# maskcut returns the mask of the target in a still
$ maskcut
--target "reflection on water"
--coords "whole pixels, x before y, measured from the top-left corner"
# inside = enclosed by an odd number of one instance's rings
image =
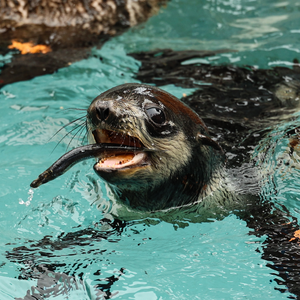
[[[62,177],[29,195],[29,183],[43,170],[64,153],[68,145],[72,147],[81,142],[80,134],[73,140],[66,127],[53,137],[59,129],[80,115],[69,107],[85,109],[91,100],[101,92],[119,84],[137,81],[134,77],[142,64],[125,53],[135,51],[170,47],[174,49],[213,49],[228,48],[240,51],[214,55],[197,62],[218,65],[225,62],[254,65],[265,68],[278,64],[290,66],[299,53],[299,4],[295,1],[286,2],[262,1],[191,1],[187,2],[181,1],[171,1],[168,6],[147,22],[106,43],[101,50],[93,50],[92,56],[52,75],[38,77],[31,81],[8,85],[0,90],[1,125],[0,132],[1,167],[0,172],[0,224],[1,228],[0,299],[24,299],[27,293],[37,298],[62,299],[108,299],[108,297],[124,299],[214,299],[226,298],[281,299],[293,297],[282,284],[284,293],[277,291],[279,269],[266,267],[268,258],[262,259],[266,244],[266,236],[250,235],[245,222],[232,215],[220,221],[194,224],[185,219],[186,228],[158,220],[133,221],[125,224],[111,218],[113,202],[103,182],[96,177],[91,169],[92,161],[79,164]],[[299,150],[297,145],[291,146],[291,139],[297,139],[295,129],[299,123],[299,115],[284,111],[280,118],[272,119],[271,127],[266,130],[255,128],[247,136],[238,135],[236,126],[229,117],[212,126],[214,137],[221,141],[225,134],[231,138],[227,147],[229,160],[232,164],[234,172],[249,178],[249,165],[240,165],[238,153],[254,157],[258,168],[267,174],[263,181],[261,198],[287,207],[292,217],[299,217]],[[221,103],[224,98],[224,87],[228,87],[228,81],[218,82],[221,91],[212,108],[223,113],[232,111],[230,106]],[[169,83],[164,88],[179,97],[185,94],[190,100],[196,87],[177,87]],[[258,193],[251,174],[248,184],[243,178],[238,188],[244,190],[252,188],[254,193]],[[289,268],[297,271],[297,240],[288,247],[295,250],[295,261],[287,261]],[[244,112],[251,99],[240,99],[238,112]],[[236,149],[230,148],[237,138],[241,138]],[[191,77],[194,85],[201,84],[201,80]],[[249,147],[243,148],[243,137],[247,140]],[[265,124],[269,122],[267,118],[258,121]],[[265,91],[263,96],[267,98],[269,92]]]
[[[286,15],[281,15],[283,16],[270,16],[262,18],[240,19],[235,20],[231,25],[231,26],[243,29],[243,30],[240,34],[231,36],[234,38],[243,39],[254,39],[259,38],[271,33],[278,32],[281,30],[275,26],[273,26],[285,20],[290,16]]]
[[[275,1],[250,1],[246,0],[240,1],[203,1],[191,0],[187,3],[181,0],[170,1],[167,8],[162,8],[160,12],[143,24],[136,27],[115,39],[118,43],[122,43],[128,52],[134,52],[168,48],[175,50],[193,49],[202,50],[212,50],[224,48],[247,52],[245,56],[241,53],[235,55],[242,56],[241,64],[258,65],[262,67],[267,67],[266,61],[268,54],[263,55],[258,64],[257,60],[260,56],[256,51],[270,50],[270,48],[278,47],[283,50],[287,44],[298,53],[299,35],[298,31],[299,5],[298,1],[281,2]],[[279,55],[289,61],[287,56]]]
[[[257,160],[257,164],[261,166],[264,171],[269,174],[268,184],[266,185],[264,194],[267,195],[269,201],[273,201],[287,206],[290,210],[291,214],[299,219],[300,205],[299,199],[300,199],[299,193],[300,183],[299,178],[300,163],[299,134],[298,130],[299,124],[299,113],[289,115],[292,121],[287,121],[277,126],[264,137],[256,148],[253,155]]]

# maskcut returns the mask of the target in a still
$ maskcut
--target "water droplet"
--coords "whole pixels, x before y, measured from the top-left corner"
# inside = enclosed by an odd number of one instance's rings
[[[34,191],[31,187],[28,192],[28,197],[26,202],[24,201],[20,198],[19,199],[19,204],[29,206],[33,198],[34,192]]]

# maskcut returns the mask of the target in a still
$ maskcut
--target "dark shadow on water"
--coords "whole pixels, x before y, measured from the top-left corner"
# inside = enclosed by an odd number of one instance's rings
[[[111,287],[124,273],[126,269],[122,268],[116,274],[108,277],[103,276],[100,268],[93,273],[94,282],[93,286],[86,284],[83,277],[85,269],[91,264],[108,263],[102,255],[107,254],[107,249],[101,249],[101,241],[106,241],[112,243],[117,243],[126,225],[125,222],[114,220],[112,222],[103,218],[94,228],[87,228],[73,232],[60,234],[56,239],[51,236],[45,236],[42,240],[36,241],[27,241],[23,246],[17,247],[5,253],[9,261],[25,266],[19,268],[20,273],[18,277],[19,280],[28,280],[37,279],[36,285],[31,287],[24,298],[15,298],[19,300],[44,299],[61,295],[68,295],[71,290],[80,290],[92,300],[95,294],[98,299],[110,299],[113,295],[111,291]],[[81,259],[77,256],[88,255],[89,259]],[[102,226],[109,227],[109,230],[98,230]]]

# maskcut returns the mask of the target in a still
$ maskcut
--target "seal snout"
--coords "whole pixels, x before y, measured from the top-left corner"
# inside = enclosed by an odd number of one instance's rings
[[[112,104],[111,101],[102,101],[98,100],[95,105],[95,110],[96,116],[99,121],[106,121],[113,113],[111,108]]]

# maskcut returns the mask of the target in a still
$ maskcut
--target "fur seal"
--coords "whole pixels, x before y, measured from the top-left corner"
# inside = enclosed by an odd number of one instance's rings
[[[97,161],[94,167],[95,172],[107,182],[118,199],[134,210],[148,212],[162,211],[174,208],[189,207],[196,203],[208,209],[213,206],[217,208],[224,207],[232,209],[237,203],[228,188],[225,166],[226,158],[221,146],[210,137],[206,126],[202,120],[195,112],[174,96],[156,87],[142,84],[132,83],[115,87],[101,94],[93,100],[87,111],[86,125],[90,144],[73,150],[63,156],[33,182],[31,186],[36,187],[62,174],[73,164],[85,158],[96,157]]]
[[[142,84],[125,84],[106,91],[93,100],[87,111],[86,123],[90,144],[72,150],[63,156],[35,180],[30,186],[35,187],[59,176],[75,163],[86,158],[93,157],[97,159],[94,168],[97,175],[106,180],[118,199],[124,203],[123,207],[135,214],[128,217],[124,208],[119,215],[113,213],[114,219],[130,220],[134,216],[136,220],[146,217],[157,217],[161,220],[168,221],[180,226],[186,226],[183,221],[194,222],[206,221],[210,218],[219,219],[231,212],[242,218],[253,231],[251,233],[259,237],[265,235],[262,258],[273,263],[268,265],[277,272],[290,292],[300,295],[298,285],[294,283],[298,273],[297,265],[298,257],[295,253],[299,250],[299,226],[297,220],[291,216],[284,206],[280,207],[269,201],[264,201],[258,185],[254,185],[254,191],[241,187],[242,180],[238,182],[245,172],[245,177],[252,178],[255,182],[259,182],[259,173],[250,173],[253,167],[234,174],[232,169],[226,168],[226,157],[220,145],[211,138],[203,121],[195,112],[173,96],[158,88]],[[298,134],[289,144],[296,151],[299,140]],[[248,194],[242,194],[246,189]]]
[[[76,162],[89,157],[96,157],[97,161],[94,167],[95,172],[107,182],[116,196],[125,205],[113,205],[118,208],[111,213],[114,220],[134,220],[140,222],[155,222],[152,217],[183,227],[192,222],[199,222],[220,219],[232,212],[247,223],[248,228],[253,229],[249,233],[258,237],[265,236],[260,252],[262,251],[262,258],[267,261],[267,265],[279,275],[280,291],[290,292],[299,297],[300,291],[297,283],[299,256],[299,236],[300,228],[297,221],[284,206],[265,198],[264,191],[257,183],[262,182],[262,170],[255,169],[251,163],[246,170],[244,162],[240,170],[236,166],[231,169],[222,149],[209,135],[205,124],[195,112],[173,96],[156,87],[140,84],[126,84],[104,92],[93,101],[88,109],[86,122],[90,145],[79,147],[64,155],[39,177],[31,186],[36,187],[48,179],[53,179],[60,175]],[[291,130],[288,136],[290,140],[290,154],[299,151],[299,129]],[[87,233],[78,232],[79,236]]]

